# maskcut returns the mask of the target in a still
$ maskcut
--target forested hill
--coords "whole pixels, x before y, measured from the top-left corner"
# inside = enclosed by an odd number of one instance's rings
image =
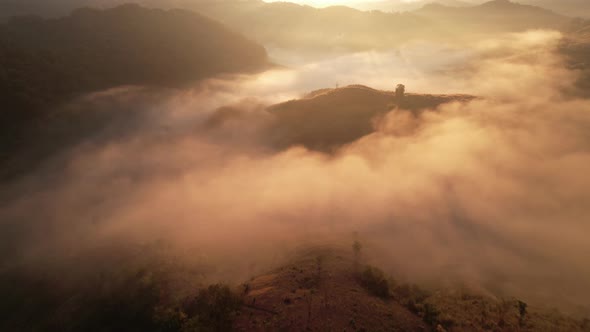
[[[45,114],[51,106],[83,93],[121,85],[135,84],[163,86],[176,86],[222,73],[251,71],[264,68],[268,63],[265,49],[238,33],[213,20],[189,11],[148,9],[135,5],[126,5],[107,10],[80,9],[65,18],[47,20],[33,17],[15,18],[0,27],[0,124],[2,144],[0,154],[7,153],[8,145],[15,144],[15,135],[23,126]]]

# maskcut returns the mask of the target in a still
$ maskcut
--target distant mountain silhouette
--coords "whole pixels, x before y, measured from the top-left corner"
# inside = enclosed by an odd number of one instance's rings
[[[193,9],[220,20],[245,33],[263,44],[289,48],[355,50],[378,49],[389,49],[410,40],[457,41],[480,39],[482,34],[505,32],[518,32],[531,29],[565,29],[572,19],[539,7],[523,5],[503,0],[498,0],[475,6],[454,7],[437,4],[430,4],[416,11],[401,13],[386,13],[378,11],[362,11],[340,7],[329,7],[320,9],[281,2],[269,3],[248,2],[244,3],[234,2],[195,3]]]
[[[184,0],[171,1],[159,0],[135,0],[147,6],[162,8],[175,7],[197,11],[220,21],[265,45],[276,47],[303,49],[316,51],[327,50],[350,50],[389,49],[409,40],[421,40],[452,41],[479,38],[482,33],[515,32],[531,29],[563,29],[570,19],[539,7],[523,5],[503,0],[492,1],[474,6],[472,1],[443,0],[437,1],[420,1],[408,3],[407,10],[419,9],[415,11],[401,13],[373,11],[363,11],[342,6],[328,7],[319,9],[287,2],[278,2],[268,3],[257,0],[246,1]],[[123,2],[127,0],[80,0],[85,4],[97,6],[109,6],[118,1]],[[47,6],[46,1],[37,6],[31,5],[19,11],[39,12],[38,6]],[[68,3],[73,6],[72,0],[55,0],[60,4]],[[383,10],[393,11],[384,4]],[[27,0],[27,3],[36,2],[41,0]]]
[[[286,2],[262,3],[229,3],[220,3],[196,5],[193,9],[219,20],[245,33],[261,43],[265,45],[316,51],[321,50],[364,50],[374,48],[389,48],[404,41],[428,34],[431,29],[425,20],[410,14],[397,14],[378,12],[365,12],[342,6],[336,6],[319,9]]]
[[[430,3],[438,3],[446,6],[455,7],[464,7],[478,5],[486,2],[486,0],[417,0],[408,2],[401,0],[377,0],[366,2],[354,2],[350,4],[352,7],[364,10],[380,10],[388,12],[411,11],[417,10]],[[590,1],[582,0],[514,0],[514,2],[525,5],[532,5],[548,9],[562,15],[573,17],[590,17]]]
[[[492,32],[501,31],[514,31],[530,29],[564,29],[572,19],[555,13],[549,10],[539,7],[521,4],[507,0],[493,0],[476,6],[458,7],[451,7],[435,3],[427,5],[413,13],[443,23],[449,30],[458,33],[469,27],[473,28],[477,31]]]
[[[471,6],[472,4],[466,1],[454,0],[418,0],[409,2],[400,0],[385,0],[381,1],[357,2],[349,4],[354,8],[362,10],[380,10],[386,12],[404,12],[417,10],[431,3],[436,3],[452,7],[460,7]]]
[[[79,9],[67,17],[58,19],[18,18],[0,26],[0,68],[4,69],[0,77],[0,129],[3,145],[14,145],[19,131],[34,120],[40,120],[52,106],[83,93],[121,85],[138,84],[142,85],[175,86],[222,73],[258,70],[267,66],[267,55],[264,48],[221,24],[196,13],[179,10],[167,11],[143,8],[136,5],[125,5],[110,10]],[[0,153],[8,151],[8,146],[1,146]]]
[[[211,1],[209,0],[0,0],[0,21],[8,19],[15,16],[24,16],[33,15],[45,18],[56,18],[68,15],[74,9],[85,7],[92,7],[102,9],[113,8],[125,4],[131,3],[149,7],[165,9],[179,9],[188,8],[196,2],[203,1]]]
[[[573,17],[583,17],[590,18],[590,1],[586,0],[558,0],[560,1],[552,0],[518,0],[518,2],[524,4],[528,4],[538,6],[549,9],[563,15],[567,15]]]

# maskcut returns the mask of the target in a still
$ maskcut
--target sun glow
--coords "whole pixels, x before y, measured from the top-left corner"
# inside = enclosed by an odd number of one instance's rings
[[[288,2],[302,5],[306,5],[320,8],[332,6],[337,6],[341,5],[346,6],[350,6],[363,3],[371,2],[373,1],[361,0],[293,0]],[[265,2],[285,2],[287,1],[281,0],[265,0]]]
[[[333,6],[348,6],[362,10],[373,9],[379,9],[387,11],[394,10],[407,4],[424,1],[422,0],[263,0],[268,3],[275,2],[287,2],[310,6],[318,8],[321,8]]]

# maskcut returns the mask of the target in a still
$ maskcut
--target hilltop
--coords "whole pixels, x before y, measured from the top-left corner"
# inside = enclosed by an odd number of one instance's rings
[[[351,254],[342,248],[336,249],[329,247],[315,247],[301,252],[289,263],[265,274],[253,278],[243,285],[243,302],[242,313],[235,319],[234,328],[238,331],[376,331],[428,331],[428,325],[419,317],[398,302],[371,294],[362,284],[356,275],[362,267],[355,267],[354,259]]]
[[[415,116],[426,110],[433,110],[444,103],[457,102],[467,102],[475,97],[467,95],[441,95],[406,93],[403,98],[396,98],[394,91],[385,91],[373,89],[362,85],[353,85],[334,89],[324,89],[312,92],[300,99],[288,101],[269,107],[269,111],[278,119],[275,130],[281,134],[281,139],[278,145],[283,147],[296,144],[300,144],[312,149],[323,151],[331,151],[343,145],[351,142],[374,131],[374,120],[392,110],[409,111]]]
[[[485,294],[465,287],[417,286],[389,275],[378,268],[365,263],[366,259],[360,251],[354,255],[351,249],[335,246],[322,246],[302,250],[290,263],[247,281],[239,291],[243,293],[241,313],[235,319],[234,328],[239,331],[434,331],[462,332],[487,331],[569,331],[590,331],[590,323],[586,320],[578,320],[549,309],[529,304],[519,299],[498,297],[489,293]]]

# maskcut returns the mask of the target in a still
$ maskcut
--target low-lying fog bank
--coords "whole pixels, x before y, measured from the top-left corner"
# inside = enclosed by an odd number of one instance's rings
[[[355,231],[372,253],[374,261],[392,274],[416,281],[459,281],[496,294],[507,294],[550,305],[588,308],[590,269],[588,264],[590,223],[590,175],[586,174],[590,159],[590,101],[567,97],[577,74],[565,69],[554,50],[561,36],[555,32],[535,31],[482,41],[465,50],[417,43],[388,53],[361,53],[303,63],[271,49],[271,57],[287,67],[252,77],[210,80],[193,89],[156,92],[141,88],[121,88],[90,95],[69,105],[64,112],[87,112],[117,119],[132,113],[132,121],[112,122],[98,133],[56,156],[51,163],[1,189],[0,215],[4,266],[39,263],[42,271],[59,265],[75,275],[77,265],[89,269],[127,256],[129,248],[156,248],[157,254],[197,265],[209,280],[241,281],[275,263],[300,245],[327,239],[348,242]],[[296,146],[278,151],[271,146],[276,137],[265,136],[262,127],[274,117],[264,106],[296,97],[311,90],[357,83],[389,90],[403,82],[412,92],[467,93],[484,97],[465,104],[451,103],[417,117],[397,109],[376,123],[374,132],[328,155]],[[218,108],[228,104],[244,114],[220,126],[203,129]],[[138,249],[137,255],[145,259],[150,250]]]

